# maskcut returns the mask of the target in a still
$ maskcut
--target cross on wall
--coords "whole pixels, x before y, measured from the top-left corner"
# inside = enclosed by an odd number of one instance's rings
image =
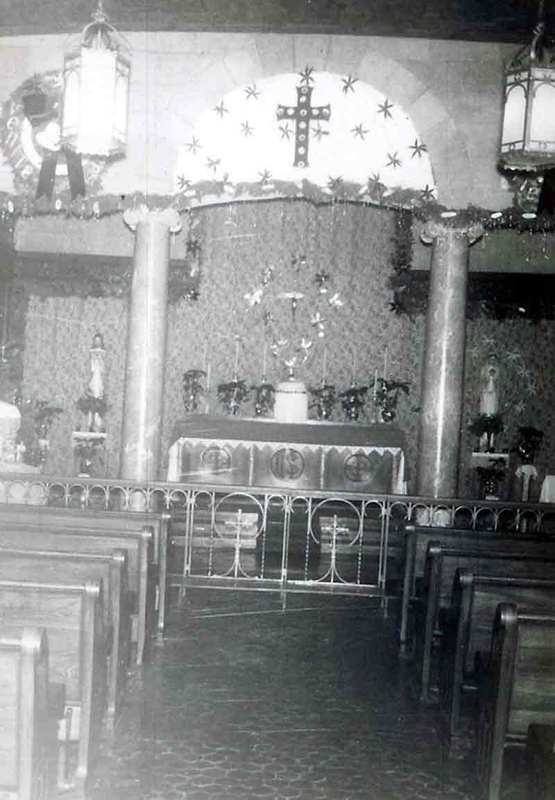
[[[297,106],[278,105],[276,114],[278,121],[285,120],[295,121],[295,143],[294,166],[304,168],[309,166],[308,159],[310,132],[310,122],[316,120],[329,121],[331,114],[330,104],[322,106],[311,106],[311,98],[313,87],[302,85],[296,87],[297,95]]]

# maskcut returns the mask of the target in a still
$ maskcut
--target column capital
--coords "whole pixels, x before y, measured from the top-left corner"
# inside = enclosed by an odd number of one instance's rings
[[[160,225],[166,227],[171,234],[177,233],[181,230],[182,224],[181,218],[178,212],[174,208],[158,209],[151,209],[147,206],[143,204],[134,208],[126,210],[123,215],[125,224],[134,232],[140,223],[148,223]]]
[[[437,239],[466,239],[469,246],[483,236],[484,230],[483,224],[474,220],[469,220],[463,212],[459,213],[453,212],[444,212],[446,216],[435,217],[426,221],[420,235],[421,239],[424,244],[430,244]]]

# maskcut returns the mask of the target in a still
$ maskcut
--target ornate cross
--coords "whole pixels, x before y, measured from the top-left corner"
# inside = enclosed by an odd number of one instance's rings
[[[310,121],[319,120],[329,121],[331,114],[330,104],[323,106],[311,106],[311,98],[313,87],[306,85],[296,86],[297,96],[297,106],[278,105],[277,112],[277,120],[295,120],[295,148],[294,165],[303,168],[308,167],[308,154],[310,130]]]

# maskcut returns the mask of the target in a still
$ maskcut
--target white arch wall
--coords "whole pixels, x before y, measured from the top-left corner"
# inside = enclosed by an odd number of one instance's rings
[[[196,119],[230,90],[277,73],[302,71],[308,63],[317,70],[358,77],[400,105],[411,119],[429,150],[440,202],[457,208],[473,204],[494,208],[509,206],[512,198],[495,168],[501,116],[502,61],[514,51],[514,46],[391,38],[311,35],[176,33],[129,33],[133,54],[128,157],[106,171],[103,182],[105,192],[118,194],[139,191],[165,195],[173,191],[172,179],[178,147],[191,135]],[[4,99],[33,73],[61,67],[66,38],[58,36],[4,38],[0,42],[0,99]],[[0,189],[10,189],[11,177],[8,165],[0,165]]]

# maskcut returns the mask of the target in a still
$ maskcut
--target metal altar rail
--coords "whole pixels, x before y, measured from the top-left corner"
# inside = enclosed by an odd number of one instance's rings
[[[360,493],[302,492],[257,488],[202,486],[178,483],[154,482],[147,484],[111,479],[11,475],[0,475],[0,502],[112,510],[170,511],[172,516],[170,540],[175,547],[169,567],[182,593],[191,586],[344,593],[384,595],[390,591],[402,558],[403,532],[407,524],[455,527],[476,530],[555,533],[555,504],[541,504],[453,499],[437,499],[399,495],[369,495]]]

